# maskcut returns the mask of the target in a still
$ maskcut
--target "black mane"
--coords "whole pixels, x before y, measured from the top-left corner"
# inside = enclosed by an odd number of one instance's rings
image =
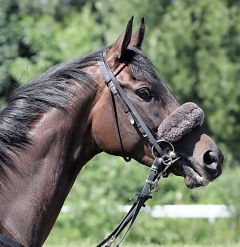
[[[3,165],[7,165],[12,167],[11,152],[19,148],[23,148],[31,142],[28,136],[29,126],[29,122],[33,122],[40,113],[46,112],[49,108],[54,107],[65,111],[68,100],[72,97],[72,93],[68,84],[68,79],[73,79],[82,84],[82,85],[87,84],[85,85],[93,84],[94,82],[89,75],[82,71],[82,68],[96,64],[96,62],[101,60],[101,50],[100,50],[87,56],[64,63],[56,65],[35,79],[31,81],[26,85],[18,88],[13,92],[7,104],[0,113],[0,178],[3,173],[4,175]]]
[[[29,122],[32,123],[40,113],[46,112],[49,108],[54,107],[62,110],[66,110],[67,103],[71,97],[72,93],[68,84],[69,79],[74,79],[82,85],[88,86],[95,83],[89,74],[82,71],[83,68],[94,65],[99,61],[102,61],[102,53],[103,49],[98,51],[84,57],[65,63],[60,64],[53,67],[26,85],[15,90],[5,108],[0,113],[0,178],[4,173],[4,165],[10,166],[14,168],[11,159],[11,153],[21,148],[24,148],[31,141],[28,135],[29,127]],[[150,82],[157,79],[151,62],[140,50],[133,48],[129,49],[130,67],[133,73],[136,78],[143,78]]]

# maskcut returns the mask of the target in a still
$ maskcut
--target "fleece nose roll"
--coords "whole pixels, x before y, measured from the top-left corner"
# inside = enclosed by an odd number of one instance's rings
[[[192,131],[195,127],[200,126],[203,124],[204,118],[204,113],[202,109],[194,103],[190,102],[189,102],[182,105],[175,110],[165,119],[163,121],[159,127],[158,130],[158,134],[160,139],[163,139],[172,143],[177,141],[183,137],[183,136]]]

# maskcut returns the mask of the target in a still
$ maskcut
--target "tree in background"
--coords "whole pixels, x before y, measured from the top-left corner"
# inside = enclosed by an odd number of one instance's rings
[[[14,59],[18,56],[20,52],[19,48],[20,44],[20,32],[18,32],[17,18],[15,15],[16,12],[18,12],[18,6],[12,1],[1,1],[0,4],[0,62],[0,103],[3,103],[5,99],[9,95],[10,89],[16,81],[11,74],[9,70],[10,65],[13,59]]]

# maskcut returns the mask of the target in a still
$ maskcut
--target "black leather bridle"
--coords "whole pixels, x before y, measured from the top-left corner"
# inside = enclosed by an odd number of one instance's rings
[[[148,143],[151,146],[153,155],[155,159],[152,165],[148,176],[141,192],[136,194],[137,197],[129,211],[112,233],[101,242],[95,247],[110,247],[116,239],[122,232],[128,226],[127,230],[125,232],[119,242],[115,246],[119,246],[129,231],[142,207],[145,206],[145,202],[152,197],[153,192],[155,191],[159,181],[161,177],[167,176],[169,172],[168,168],[176,161],[180,158],[175,154],[174,149],[172,144],[164,140],[160,140],[156,139],[145,123],[120,85],[116,78],[116,77],[128,64],[124,64],[120,65],[118,69],[113,73],[110,68],[107,62],[106,57],[106,49],[102,54],[102,61],[100,65],[101,71],[105,78],[105,84],[110,88],[112,102],[116,125],[117,125],[118,137],[121,139],[120,131],[117,116],[116,104],[115,99],[119,102],[125,114],[127,114],[129,120],[131,124],[135,126],[135,127],[142,136]],[[121,144],[121,148],[123,152],[123,158],[125,154],[125,152],[121,141],[119,141]],[[163,149],[161,144],[168,147],[168,149]]]
[[[152,195],[156,188],[161,177],[168,175],[168,169],[173,163],[179,159],[176,155],[172,144],[164,140],[160,140],[156,139],[145,123],[120,85],[116,78],[116,77],[128,64],[122,64],[113,74],[106,60],[106,51],[103,51],[102,56],[102,61],[100,64],[101,71],[104,76],[106,85],[110,88],[112,103],[118,138],[118,141],[122,151],[122,156],[128,162],[130,159],[125,152],[121,137],[118,119],[115,99],[119,102],[124,112],[127,116],[131,124],[135,126],[135,127],[141,135],[148,143],[151,146],[153,155],[155,159],[152,165],[148,176],[143,187],[142,192],[136,193],[137,197],[129,211],[112,233],[95,247],[111,247],[114,241],[128,225],[128,228],[119,242],[116,246],[119,246],[129,231],[142,207],[145,206],[145,202],[152,197]],[[25,246],[1,234],[0,235],[0,244],[7,247],[23,247]],[[161,144],[168,147],[167,152],[162,148]]]

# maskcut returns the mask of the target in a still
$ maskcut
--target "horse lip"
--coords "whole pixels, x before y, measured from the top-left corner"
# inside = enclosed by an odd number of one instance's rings
[[[203,176],[203,174],[197,166],[194,161],[182,154],[177,154],[182,158],[174,164],[175,169],[178,168],[179,168],[177,172],[180,173],[181,176],[183,176],[187,187],[191,189],[194,188],[207,185],[209,183],[208,179]]]
[[[178,154],[180,157],[182,159],[187,163],[187,166],[191,167],[194,172],[199,176],[203,178],[204,178],[203,174],[202,172],[196,164],[196,162],[195,162],[191,159],[182,154]],[[186,165],[182,165],[185,166],[186,166]]]
[[[194,170],[195,174],[196,173],[201,177],[203,178],[203,175],[199,168],[192,162],[190,162],[192,161],[188,159],[189,163],[188,161],[189,166]]]

